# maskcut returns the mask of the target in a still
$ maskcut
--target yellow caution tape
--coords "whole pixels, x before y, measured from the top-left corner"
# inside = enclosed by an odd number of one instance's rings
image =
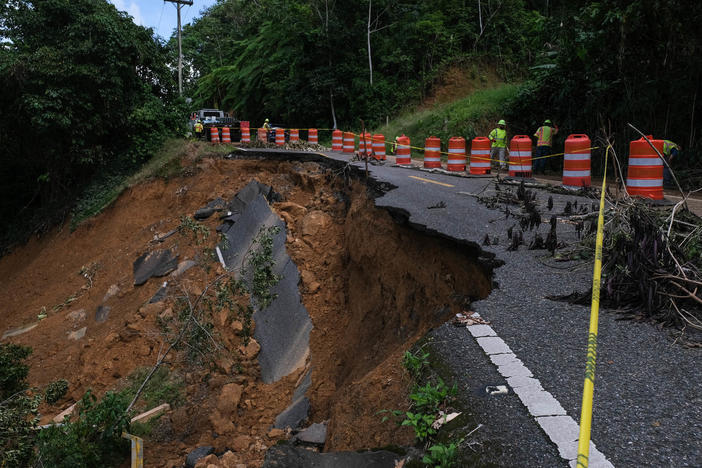
[[[466,149],[466,156],[475,160],[487,162],[488,161],[495,162],[499,162],[499,159],[493,159],[488,157],[472,156],[469,153],[470,150]],[[535,160],[556,157],[566,155],[562,152],[537,157],[533,157],[530,159]],[[383,141],[387,144],[392,145],[396,143],[392,140],[384,140],[375,139],[371,137],[368,139],[372,142],[377,141]],[[425,147],[418,147],[410,145],[403,145],[401,146],[419,151],[425,151]],[[577,149],[581,152],[585,150],[593,150],[600,149],[600,147],[591,147],[586,149]],[[522,162],[516,162],[506,161],[507,164],[522,165]],[[438,151],[438,153],[449,156],[451,153],[443,151]],[[360,137],[360,134],[354,133],[354,136]],[[353,133],[351,132],[343,132],[346,133]]]
[[[606,175],[608,154],[611,146],[607,146],[606,151],[597,229],[593,278],[591,310],[587,350],[587,358],[581,411],[577,461],[577,468],[587,468],[588,464],[594,391],[594,383],[597,352],[598,324],[600,293],[604,218],[606,179]]]
[[[500,162],[500,160],[478,156],[471,156],[468,149],[466,149],[466,157],[479,161],[488,162]],[[555,153],[543,156],[533,157],[530,159],[535,160],[562,156],[566,153],[563,152],[559,153]],[[395,140],[379,139],[374,139],[372,136],[368,139],[372,142],[383,142],[389,145],[395,145]],[[425,151],[425,147],[420,147],[409,145],[402,145],[405,147],[419,151]],[[316,131],[330,131],[337,130],[339,129],[327,128],[317,128]],[[261,127],[247,127],[252,131],[257,131],[265,128]],[[516,165],[522,165],[522,162],[514,162],[507,160],[506,163]],[[450,155],[451,153],[443,151],[439,151],[437,152],[443,155]],[[360,137],[361,134],[350,132],[342,132],[343,133],[353,133],[355,137]],[[591,147],[586,150],[593,150],[600,149],[600,147]],[[311,129],[307,128],[298,128],[295,130],[300,130],[307,131]],[[234,128],[242,128],[240,127],[231,127]],[[579,149],[579,151],[583,151],[583,149]]]

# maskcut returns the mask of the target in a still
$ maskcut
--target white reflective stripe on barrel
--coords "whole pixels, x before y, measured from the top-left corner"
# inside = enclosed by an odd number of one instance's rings
[[[439,152],[440,150],[440,148],[438,147],[425,147],[424,151],[434,151]]]
[[[566,153],[564,156],[564,159],[569,161],[584,160],[588,160],[592,157],[590,153],[584,154],[570,154]]]
[[[531,155],[531,151],[529,150],[521,150],[523,151],[517,150],[513,150],[515,151],[510,151],[510,156],[521,157],[530,157]]]
[[[449,148],[448,152],[451,153],[456,153],[465,154],[465,150],[460,148]]]
[[[409,146],[408,145],[398,144],[398,148],[401,149],[409,149]]]
[[[473,167],[487,167],[487,168],[491,167],[491,164],[489,163],[475,162],[471,161],[470,166]]]
[[[663,179],[627,179],[627,184],[626,182],[627,187],[663,187]]]
[[[532,167],[531,165],[512,165],[510,169],[511,170],[515,172],[530,172]]]
[[[662,160],[658,157],[652,157],[650,158],[629,158],[629,166],[663,166]]]
[[[588,170],[576,171],[568,170],[564,170],[563,173],[563,177],[589,177],[592,173]]]
[[[425,157],[424,160],[424,161],[429,162],[439,162],[440,160],[440,158]]]
[[[490,150],[471,150],[471,154],[474,155],[488,155],[490,154]]]

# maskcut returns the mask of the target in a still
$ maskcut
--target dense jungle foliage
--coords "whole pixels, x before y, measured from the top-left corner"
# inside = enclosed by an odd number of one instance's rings
[[[180,127],[185,108],[179,109],[173,93],[174,74],[167,64],[167,52],[163,44],[153,37],[152,30],[135,25],[129,17],[104,0],[11,0],[0,5],[0,142],[0,215],[3,220],[3,236],[15,224],[33,224],[32,229],[45,229],[65,215],[73,200],[92,179],[112,173],[129,171],[147,159],[166,137]]]
[[[627,125],[629,121],[648,134],[678,142],[684,149],[675,166],[690,180],[702,180],[700,151],[700,36],[696,29],[702,18],[702,3],[679,0],[439,0],[432,2],[416,0],[219,0],[183,29],[185,96],[194,99],[187,108],[176,96],[177,39],[159,39],[104,0],[12,0],[0,5],[0,104],[0,212],[6,229],[15,220],[45,228],[66,214],[89,185],[99,188],[148,160],[165,137],[181,132],[187,110],[217,106],[255,124],[266,117],[285,125],[359,129],[361,117],[371,129],[423,102],[450,69],[464,69],[477,76],[495,76],[518,91],[497,106],[508,121],[509,134],[530,134],[547,117],[562,127],[554,146],[560,147],[569,133],[598,134],[603,128],[616,139],[619,155],[626,155],[626,142],[637,137]],[[444,133],[457,126],[443,125]]]
[[[626,125],[629,121],[647,133],[675,141],[685,149],[686,161],[694,168],[700,161],[699,93],[702,65],[697,25],[702,18],[702,3],[679,0],[614,0],[602,1],[506,0],[434,1],[366,0],[361,2],[272,0],[268,1],[221,0],[184,31],[184,50],[190,73],[186,84],[199,105],[218,105],[256,122],[266,117],[291,125],[358,128],[361,117],[372,127],[422,99],[450,65],[494,69],[504,81],[522,83],[520,93],[504,110],[512,133],[531,134],[548,117],[563,128],[557,146],[570,132],[594,135],[603,128],[615,137],[623,155],[628,141],[639,137]]]

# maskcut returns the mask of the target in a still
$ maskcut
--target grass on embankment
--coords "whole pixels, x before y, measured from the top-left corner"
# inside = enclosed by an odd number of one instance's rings
[[[501,119],[508,103],[517,95],[519,86],[511,84],[501,84],[493,88],[478,90],[474,92],[468,97],[446,104],[437,105],[431,108],[407,112],[374,131],[385,136],[386,141],[392,142],[396,136],[404,134],[410,137],[411,145],[417,147],[423,147],[425,139],[430,136],[440,137],[442,144],[442,150],[446,151],[449,137],[461,136],[467,139],[471,139],[477,136],[487,136],[490,130],[496,127],[497,120]]]
[[[182,174],[181,158],[187,155],[194,159],[198,159],[207,154],[226,154],[234,150],[231,145],[212,145],[202,141],[190,141],[180,138],[172,138],[165,141],[160,150],[156,154],[133,173],[106,173],[94,179],[87,187],[76,203],[72,213],[71,223],[71,229],[75,229],[80,223],[98,214],[116,200],[123,191],[146,180],[157,177],[167,179],[171,177],[178,176]]]

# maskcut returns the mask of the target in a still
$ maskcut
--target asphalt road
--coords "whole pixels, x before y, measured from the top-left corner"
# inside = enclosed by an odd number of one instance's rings
[[[590,308],[549,300],[545,296],[588,290],[591,283],[592,263],[568,264],[553,262],[545,250],[528,250],[523,245],[516,251],[508,251],[507,229],[517,223],[515,219],[479,203],[475,194],[495,194],[492,179],[458,177],[391,166],[370,166],[371,177],[396,187],[378,198],[376,205],[407,216],[408,222],[418,228],[451,238],[481,252],[487,263],[491,256],[505,264],[494,271],[495,287],[489,297],[473,304],[474,310],[491,322],[491,326],[548,391],[555,397],[575,421],[579,420]],[[592,439],[602,453],[617,467],[702,467],[702,380],[700,376],[702,349],[690,349],[675,343],[673,333],[650,324],[619,320],[615,313],[603,310],[600,317]],[[434,331],[436,346],[459,383],[463,396],[473,408],[477,420],[484,425],[485,440],[493,441],[496,447],[494,463],[500,466],[568,466],[556,449],[514,394],[504,395],[501,402],[482,396],[480,390],[487,385],[506,384],[466,330],[446,325]],[[561,213],[567,201],[590,206],[594,200],[568,195],[556,195],[536,188],[538,203],[546,214],[546,200],[552,195],[554,203],[553,213]],[[574,225],[558,222],[558,240],[576,240]],[[498,245],[481,246],[486,234],[498,238]],[[326,157],[344,161],[348,158],[338,153],[325,153]],[[538,230],[545,237],[549,224],[543,223]],[[529,243],[534,233],[525,233],[525,241]]]

